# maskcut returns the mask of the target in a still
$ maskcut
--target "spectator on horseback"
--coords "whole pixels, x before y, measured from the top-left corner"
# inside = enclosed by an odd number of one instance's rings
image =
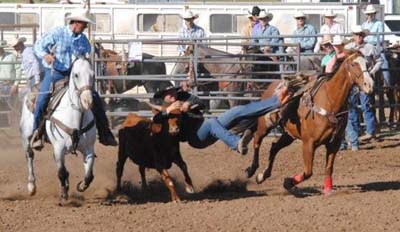
[[[261,45],[262,44],[283,44],[283,39],[278,37],[272,38],[270,37],[273,36],[279,36],[280,34],[279,30],[276,27],[269,24],[273,17],[273,13],[267,13],[263,8],[260,12],[260,13],[258,17],[259,23],[254,28],[252,38],[253,36],[253,42],[255,43],[259,43],[260,45],[260,50],[264,53],[276,53],[279,49],[279,52],[283,53],[283,46],[279,46]]]
[[[260,8],[257,6],[253,6],[251,13],[249,10],[247,17],[249,21],[248,20],[248,24],[245,25],[242,31],[242,36],[247,37],[252,37],[254,28],[256,26],[259,24],[259,20],[256,18],[258,17],[260,12]]]
[[[299,11],[295,13],[294,17],[296,20],[297,27],[295,31],[293,33],[294,36],[298,36],[292,38],[292,43],[299,43],[300,45],[300,52],[303,53],[312,53],[316,43],[316,37],[302,37],[302,35],[316,35],[317,33],[316,29],[310,24],[306,23],[306,15],[301,11]]]
[[[7,41],[0,41],[0,95],[8,95],[12,97],[16,96],[18,92],[18,88],[19,80],[21,77],[21,69],[20,65],[17,61],[16,55],[12,53],[4,50],[7,46]],[[12,64],[2,64],[2,62],[15,62]]]
[[[346,134],[349,139],[352,146],[352,150],[358,150],[358,136],[360,128],[359,120],[358,119],[357,106],[358,98],[360,101],[366,127],[366,134],[359,139],[364,140],[369,140],[375,137],[376,130],[375,123],[374,114],[372,106],[372,96],[366,94],[362,92],[358,94],[356,90],[353,89],[349,99],[350,103],[349,110],[348,125],[346,129]],[[369,33],[368,29],[363,29],[361,25],[356,25],[352,27],[352,37],[353,41],[345,46],[346,49],[355,49],[361,52],[366,58],[368,62],[367,67],[369,67],[369,72],[373,77],[380,68],[383,61],[380,55],[380,51],[374,46],[370,44],[365,42],[364,39]]]
[[[21,58],[21,63],[23,71],[26,77],[29,81],[29,88],[32,88],[40,83],[44,75],[44,68],[40,60],[35,55],[32,47],[26,47],[24,43],[26,42],[26,38],[25,37],[22,37],[18,38],[14,38],[14,39],[10,44],[10,46],[14,48],[16,52],[20,54]]]
[[[326,35],[324,34],[331,34],[333,35],[342,34],[344,33],[344,29],[342,25],[334,20],[336,18],[337,14],[334,13],[333,10],[329,10],[325,12],[324,17],[324,23],[321,27],[320,32],[320,34]],[[317,43],[314,49],[315,54],[316,53],[320,52],[320,48],[322,48],[318,45],[322,42],[322,38],[318,38]]]
[[[220,139],[232,149],[237,151],[241,154],[245,155],[248,149],[247,146],[253,136],[250,129],[245,130],[241,138],[238,134],[232,134],[229,130],[243,121],[249,119],[256,119],[260,116],[278,108],[289,100],[292,95],[286,86],[282,85],[281,87],[273,97],[232,108],[221,115],[219,117],[205,120],[199,110],[199,105],[201,109],[200,99],[186,92],[180,91],[180,88],[175,88],[171,87],[158,92],[154,96],[154,100],[162,101],[169,105],[165,112],[161,112],[153,117],[154,121],[164,120],[168,117],[168,113],[174,110],[180,109],[183,113],[180,129],[180,141],[188,141],[189,145],[195,148],[206,148]]]
[[[179,29],[179,38],[184,39],[189,39],[194,40],[199,38],[203,38],[205,37],[205,33],[203,28],[194,23],[194,20],[198,18],[198,14],[193,14],[193,12],[189,10],[186,10],[182,16],[181,16],[184,20],[185,25]],[[187,45],[183,44],[177,46],[180,55],[184,55]]]
[[[66,19],[69,20],[69,25],[57,27],[50,31],[35,43],[34,50],[36,56],[42,59],[45,70],[45,74],[40,89],[40,93],[38,97],[34,114],[34,132],[31,141],[32,148],[40,149],[43,145],[40,138],[42,134],[42,127],[40,122],[43,115],[46,110],[51,94],[49,91],[51,85],[60,80],[69,77],[71,67],[75,58],[81,56],[87,56],[91,51],[90,43],[83,32],[87,27],[89,23],[94,25],[94,22],[89,18],[86,10],[73,11]],[[99,136],[99,141],[104,145],[116,146],[117,143],[109,128],[108,121],[100,98],[97,92],[93,91],[93,99],[94,103],[92,109],[95,118]]]

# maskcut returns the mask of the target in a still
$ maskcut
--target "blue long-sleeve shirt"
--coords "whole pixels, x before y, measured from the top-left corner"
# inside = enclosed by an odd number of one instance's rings
[[[295,43],[300,43],[301,52],[310,53],[312,53],[315,46],[317,40],[316,37],[295,37],[297,38],[292,38],[292,42]],[[302,28],[298,28],[294,31],[293,35],[316,35],[317,33],[316,29],[311,25],[309,24],[305,24]]]
[[[46,34],[34,44],[34,49],[36,56],[43,60],[44,67],[51,68],[43,59],[46,54],[54,53],[55,61],[53,65],[55,70],[63,71],[67,71],[70,67],[73,61],[74,56],[75,57],[88,55],[91,51],[90,44],[86,36],[82,33],[77,35],[72,32],[69,25],[57,27]],[[51,49],[55,49],[54,51]]]
[[[364,29],[368,29],[370,32],[371,33],[384,32],[384,27],[382,22],[376,19],[375,19],[370,22],[366,21],[362,24],[362,28]],[[376,35],[368,35],[364,40],[368,43],[372,44],[373,45],[377,45],[378,43],[378,36]],[[382,46],[383,39],[383,35],[381,35],[379,39],[379,40]]]
[[[279,30],[274,26],[268,24],[264,29],[262,27],[260,23],[254,27],[252,37],[265,37],[263,38],[255,38],[251,41],[253,42],[263,44],[267,43],[272,44],[283,44],[283,40],[282,39],[277,37],[275,38],[267,38],[270,36],[279,36],[280,34]],[[279,46],[271,46],[272,52],[272,53],[276,53],[279,49],[279,52],[283,52],[283,46],[277,47]],[[261,48],[265,47],[263,46],[269,46],[267,45],[262,45]]]

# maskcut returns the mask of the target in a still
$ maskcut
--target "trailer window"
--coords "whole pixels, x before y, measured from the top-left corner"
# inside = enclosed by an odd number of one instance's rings
[[[8,25],[12,24],[16,24],[16,14],[11,12],[0,12],[0,20],[1,24],[5,24]],[[6,29],[3,31],[14,31],[14,29],[10,28],[12,29]]]
[[[224,14],[214,14],[210,16],[210,31],[213,33],[236,33],[240,32],[242,27],[245,25],[246,21],[246,16],[242,15]]]
[[[182,20],[178,14],[139,14],[138,17],[138,28],[139,32],[178,32],[180,27],[181,24],[182,26]]]
[[[95,13],[93,18],[95,23],[96,23],[94,28],[93,29],[95,32],[100,33],[109,33],[111,30],[111,18],[109,14],[103,13]]]

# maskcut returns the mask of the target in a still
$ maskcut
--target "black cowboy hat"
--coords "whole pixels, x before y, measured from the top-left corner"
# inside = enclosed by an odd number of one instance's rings
[[[157,91],[154,95],[153,97],[154,99],[159,98],[163,99],[165,97],[166,93],[167,93],[171,90],[173,90],[177,91],[181,89],[181,87],[168,86],[168,87],[162,90]]]
[[[259,16],[259,14],[261,10],[258,6],[253,6],[251,13],[249,10],[248,13],[254,16]]]

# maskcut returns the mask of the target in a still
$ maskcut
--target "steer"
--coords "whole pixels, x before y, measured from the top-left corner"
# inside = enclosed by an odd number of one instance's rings
[[[116,165],[117,185],[117,189],[121,190],[121,179],[125,162],[128,157],[139,166],[139,170],[142,182],[142,189],[146,189],[147,185],[145,175],[145,168],[152,168],[157,170],[161,175],[171,194],[172,201],[177,202],[180,200],[175,190],[174,183],[167,170],[175,163],[182,171],[185,177],[185,187],[187,193],[194,193],[191,179],[188,173],[187,166],[183,160],[180,152],[178,135],[179,131],[179,125],[181,114],[179,110],[171,112],[168,116],[168,119],[157,121],[142,117],[135,114],[129,114],[119,130],[119,147],[118,160]],[[153,109],[162,110],[157,106],[152,105]]]

